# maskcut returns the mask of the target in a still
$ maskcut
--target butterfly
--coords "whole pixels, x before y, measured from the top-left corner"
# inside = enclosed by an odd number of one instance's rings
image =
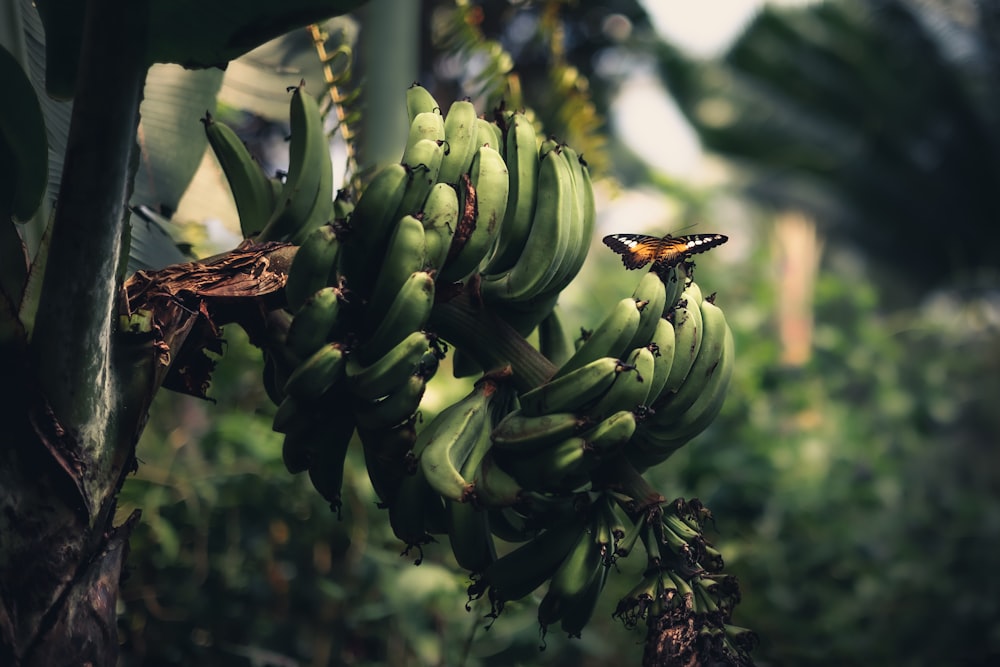
[[[692,255],[707,251],[726,242],[729,237],[719,234],[696,234],[674,237],[669,234],[663,237],[659,237],[642,234],[613,234],[603,238],[604,244],[622,256],[623,265],[628,269],[638,269],[652,261],[656,269],[668,269],[679,264]]]

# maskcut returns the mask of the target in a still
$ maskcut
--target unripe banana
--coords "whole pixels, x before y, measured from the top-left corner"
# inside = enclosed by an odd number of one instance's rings
[[[408,120],[411,124],[420,113],[440,112],[440,107],[431,93],[424,87],[414,82],[406,91],[406,104]]]
[[[475,140],[477,149],[483,147],[489,147],[499,152],[503,152],[503,136],[499,126],[490,122],[483,118],[477,118],[476,123],[476,136]]]
[[[673,363],[675,351],[675,333],[672,323],[661,317],[656,323],[656,327],[650,340],[650,345],[655,357],[655,363],[653,375],[650,381],[650,390],[648,400],[651,404],[655,404],[669,376]]]
[[[443,142],[425,139],[421,139],[404,153],[402,161],[408,172],[408,183],[395,215],[399,217],[418,214],[423,208],[428,195],[436,182],[441,163],[444,153]]]
[[[475,499],[481,505],[488,507],[508,507],[517,505],[522,503],[524,499],[524,489],[509,474],[496,464],[492,451],[488,451],[481,461],[478,468],[473,477]]]
[[[569,610],[586,602],[590,605],[590,613],[582,614],[584,625],[592,612],[597,596],[586,596],[596,578],[600,578],[597,594],[603,585],[603,574],[602,570],[606,569],[599,549],[595,544],[590,531],[581,530],[576,542],[552,577],[549,587],[539,606],[538,617],[544,635],[548,626],[562,619]],[[575,618],[574,624],[579,623],[580,618]]]
[[[286,345],[298,359],[306,359],[319,349],[334,336],[340,312],[340,302],[343,297],[342,291],[337,287],[329,286],[319,290],[307,299],[294,315],[287,334]]]
[[[726,327],[723,352],[717,366],[693,403],[682,415],[671,420],[668,424],[658,421],[659,414],[653,416],[651,423],[643,425],[645,430],[649,431],[657,438],[659,450],[672,452],[699,434],[712,423],[723,407],[726,398],[734,367],[734,348],[732,332]]]
[[[661,395],[667,395],[674,392],[681,386],[697,356],[700,349],[702,337],[702,318],[700,306],[697,300],[700,290],[696,292],[690,287],[696,283],[691,283],[682,294],[681,298],[671,315],[675,332],[675,348],[673,364],[667,379],[661,391]]]
[[[416,437],[414,422],[405,422],[399,426],[389,429],[358,429],[358,435],[362,445],[366,469],[373,488],[380,501],[379,507],[390,507],[397,496],[403,478],[412,472],[412,460],[408,455],[413,448]]]
[[[419,564],[422,560],[422,545],[434,541],[431,533],[438,532],[436,523],[446,531],[447,517],[442,499],[432,490],[418,465],[414,473],[403,477],[394,500],[388,505],[390,525],[396,537],[407,545],[402,555],[407,555],[412,547],[417,547],[419,555],[414,563]]]
[[[421,331],[415,331],[372,364],[365,366],[353,355],[349,357],[345,365],[346,385],[353,394],[361,399],[373,401],[389,394],[391,390],[403,383],[411,375],[421,370],[421,364],[430,347],[430,342],[427,334]]]
[[[520,396],[520,412],[526,416],[537,416],[562,412],[582,411],[602,397],[611,388],[623,363],[614,357],[604,357],[555,379],[551,380]]]
[[[666,287],[661,279],[656,273],[647,272],[640,280],[633,294],[640,311],[640,322],[635,334],[629,344],[629,349],[640,347],[648,345],[664,312],[664,308],[666,301]]]
[[[418,113],[411,122],[404,154],[404,164],[409,164],[405,158],[409,150],[422,140],[429,140],[439,144],[446,140],[444,120],[439,110]]]
[[[264,228],[276,204],[274,193],[268,178],[259,164],[250,154],[245,144],[231,128],[223,123],[213,120],[209,113],[202,120],[208,142],[221,167],[229,185],[236,205],[243,237],[248,238],[257,234]]]
[[[420,465],[429,483],[442,497],[461,502],[469,500],[474,484],[463,473],[468,459],[476,452],[474,464],[467,469],[467,474],[472,475],[490,445],[489,439],[490,421],[490,402],[497,388],[491,380],[483,380],[463,399],[447,407],[438,414],[424,432],[418,436],[419,459]]]
[[[556,373],[555,378],[561,377],[597,359],[604,357],[620,358],[629,350],[628,346],[635,334],[640,322],[641,316],[635,300],[629,296],[620,301],[562,367]]]
[[[394,226],[398,219],[395,215],[409,182],[409,172],[404,165],[396,163],[385,166],[379,171],[364,190],[351,215],[349,227],[349,236],[345,239],[349,250],[340,253],[340,272],[347,277],[349,287],[366,296],[380,267],[386,244]]]
[[[667,423],[688,410],[704,389],[713,374],[719,367],[728,330],[728,325],[723,310],[708,300],[701,302],[702,335],[698,353],[682,385],[674,392],[664,392],[654,406],[656,413],[656,422]]]
[[[491,531],[496,538],[511,543],[523,543],[538,535],[540,529],[529,526],[529,520],[510,506],[487,506],[490,517],[490,525]]]
[[[580,270],[588,254],[596,220],[596,206],[588,171],[576,152],[567,145],[560,145],[556,152],[566,164],[565,171],[571,180],[572,206],[570,218],[561,233],[565,238],[565,246],[561,251],[557,251],[559,268],[544,288],[544,293],[557,293],[562,291],[572,280]]]
[[[454,500],[445,500],[449,518],[448,527],[449,540],[453,554],[460,567],[476,574],[483,572],[487,567],[495,561],[497,556],[490,526],[489,514],[485,508],[477,507],[473,502],[458,502]]]
[[[285,294],[289,309],[293,312],[297,311],[313,293],[336,282],[336,268],[340,244],[332,225],[322,225],[311,232],[296,253],[289,271],[285,287]]]
[[[457,192],[449,183],[440,182],[433,186],[425,201],[421,221],[424,227],[426,251],[426,270],[439,273],[445,263],[459,219],[459,204]]]
[[[345,360],[343,348],[340,343],[328,343],[320,348],[297,367],[290,376],[285,386],[285,392],[298,402],[303,403],[315,402],[332,387],[343,378]]]
[[[422,222],[410,215],[406,215],[398,221],[389,240],[383,265],[377,277],[365,310],[364,328],[369,331],[374,330],[383,320],[404,284],[408,281],[411,275],[424,269],[426,260],[426,247]]]
[[[579,433],[591,423],[587,419],[571,412],[546,413],[539,416],[525,416],[519,408],[507,415],[497,424],[492,433],[493,444],[498,448],[513,451],[530,452],[554,444]]]
[[[342,503],[341,494],[346,458],[355,427],[354,422],[350,415],[341,413],[331,420],[323,433],[325,442],[317,443],[320,447],[310,456],[309,477],[314,487],[330,504],[331,510],[339,514]]]
[[[627,357],[626,365],[622,367],[611,388],[588,411],[588,415],[596,419],[602,419],[616,412],[623,410],[633,411],[646,404],[649,395],[650,381],[653,376],[655,364],[655,358],[647,346],[633,350]]]
[[[304,225],[317,202],[318,192],[330,188],[325,198],[332,205],[332,178],[327,185],[322,177],[325,172],[324,161],[330,161],[329,146],[323,127],[323,120],[315,98],[304,91],[304,85],[294,88],[290,104],[291,138],[289,152],[289,165],[284,185],[276,205],[267,223],[258,236],[258,242],[292,238]]]
[[[626,444],[635,432],[637,424],[634,412],[627,410],[621,410],[604,419],[591,429],[581,433],[580,437],[584,438],[599,456],[615,452]]]
[[[523,113],[515,113],[508,125],[504,150],[504,157],[510,171],[509,182],[510,193],[504,219],[498,239],[496,251],[483,271],[484,275],[499,274],[512,268],[523,251],[530,233],[536,198],[538,171],[539,166],[537,138],[534,126]]]
[[[512,268],[505,273],[499,274],[483,281],[482,290],[484,298],[489,301],[523,301],[541,295],[558,270],[569,244],[572,231],[573,192],[572,179],[567,163],[553,150],[540,159],[538,172],[536,202],[530,231],[523,250]]]
[[[581,532],[585,530],[587,523],[586,513],[580,512],[555,523],[532,539],[498,559],[485,570],[480,578],[474,581],[469,590],[470,598],[479,598],[488,590],[494,609],[494,615],[499,614],[506,602],[515,601],[527,596],[552,576],[576,542]]]
[[[385,428],[396,427],[411,418],[419,407],[422,398],[426,388],[427,378],[419,374],[409,376],[405,382],[388,395],[374,402],[364,402],[359,405],[356,411],[357,425],[366,429]]]
[[[361,346],[355,351],[361,364],[368,365],[385,355],[411,333],[423,329],[432,308],[434,300],[434,278],[426,271],[418,271],[410,275],[400,289],[375,330]]]
[[[460,100],[452,103],[444,120],[444,129],[447,149],[442,160],[438,178],[440,182],[454,185],[458,183],[460,176],[468,171],[478,147],[476,140],[476,123],[477,117],[474,104],[467,100]]]
[[[574,436],[535,452],[511,452],[496,450],[497,462],[526,490],[541,492],[566,493],[579,489],[589,482],[589,475],[596,462],[594,451],[582,437]]]
[[[462,215],[446,261],[441,273],[441,279],[450,282],[461,281],[475,271],[491,250],[501,227],[507,205],[508,193],[508,170],[499,152],[489,147],[482,147],[478,151],[471,164],[469,185],[459,187],[459,209]]]

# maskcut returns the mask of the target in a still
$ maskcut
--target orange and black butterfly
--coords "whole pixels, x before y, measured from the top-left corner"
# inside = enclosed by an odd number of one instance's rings
[[[729,237],[719,234],[696,234],[674,237],[669,234],[663,237],[659,237],[641,234],[613,234],[603,238],[603,242],[615,252],[621,255],[624,266],[628,269],[638,269],[653,261],[655,269],[668,269],[679,264],[692,255],[707,251],[726,242]]]

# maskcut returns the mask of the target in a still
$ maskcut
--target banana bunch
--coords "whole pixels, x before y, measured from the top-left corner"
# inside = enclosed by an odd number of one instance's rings
[[[586,258],[595,219],[593,192],[586,163],[569,147],[538,136],[528,114],[499,110],[494,123],[478,116],[469,101],[454,102],[445,114],[427,90],[415,84],[406,93],[409,132],[401,160],[376,172],[357,199],[326,192],[322,216],[299,206],[308,191],[317,198],[315,175],[292,169],[277,195],[271,183],[268,215],[246,213],[245,233],[291,240],[299,246],[285,285],[287,331],[267,357],[269,393],[279,405],[272,427],[284,435],[283,459],[291,473],[307,471],[314,486],[338,509],[346,454],[357,433],[373,485],[396,536],[422,560],[424,546],[445,534],[457,564],[472,573],[470,599],[488,594],[495,619],[506,604],[526,597],[548,582],[537,612],[543,630],[555,624],[577,638],[592,614],[613,565],[642,545],[648,559],[643,581],[619,606],[619,617],[638,620],[650,610],[715,606],[714,617],[727,619],[739,592],[721,575],[722,557],[703,536],[706,514],[697,502],[670,504],[644,484],[641,474],[705,429],[720,411],[733,372],[733,337],[722,310],[690,278],[688,265],[681,261],[646,272],[631,295],[618,301],[577,346],[571,341],[555,308],[560,291],[573,279]],[[539,349],[559,368],[546,382],[517,396],[507,368],[484,373],[467,395],[422,424],[418,411],[425,391],[448,347],[428,327],[436,297],[445,301],[459,283],[480,288],[483,304],[525,337],[537,328]],[[304,164],[316,104],[298,88],[292,95],[292,164]],[[243,175],[264,193],[259,170]],[[483,371],[455,356],[453,364]],[[497,540],[518,545],[506,553]]]
[[[209,145],[222,167],[237,207],[242,232],[245,238],[254,238],[258,241],[283,240],[299,245],[314,229],[334,219],[333,172],[328,139],[324,129],[324,119],[315,98],[304,90],[304,82],[291,88],[289,164],[284,183],[267,176],[234,131],[208,114],[202,119]]]

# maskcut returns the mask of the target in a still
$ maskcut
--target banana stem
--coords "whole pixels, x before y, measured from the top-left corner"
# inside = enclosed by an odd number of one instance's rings
[[[555,374],[557,368],[503,320],[497,317],[488,309],[474,304],[468,293],[464,292],[445,302],[436,303],[431,313],[429,327],[445,340],[467,352],[485,369],[494,369],[507,364],[511,365],[513,372],[512,382],[519,391],[527,391],[539,385]]]

